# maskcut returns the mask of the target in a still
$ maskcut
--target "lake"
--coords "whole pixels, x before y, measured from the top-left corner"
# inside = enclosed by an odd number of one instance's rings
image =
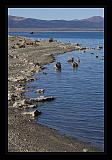
[[[56,61],[60,61],[62,65],[62,69],[61,72],[55,72],[54,67],[55,62],[46,65],[46,69],[33,76],[38,77],[38,80],[27,84],[27,87],[29,87],[29,91],[25,93],[25,97],[36,97],[40,95],[33,91],[39,88],[46,88],[44,95],[47,96],[49,95],[57,98],[53,101],[39,104],[38,109],[43,113],[37,118],[36,122],[55,129],[61,134],[64,134],[71,137],[79,139],[86,142],[89,142],[103,150],[104,146],[104,60],[101,59],[104,55],[104,49],[100,50],[93,50],[89,51],[89,50],[84,53],[81,51],[74,51],[59,55],[56,57]],[[86,46],[92,48],[96,47],[99,44],[104,47],[104,37],[103,32],[39,32],[32,34],[25,32],[10,32],[9,35],[15,35],[24,36],[28,38],[35,39],[47,39],[51,37],[59,41],[76,43],[80,43],[82,46]],[[80,58],[80,62],[79,66],[74,70],[71,65],[67,61],[69,57]],[[47,74],[43,74],[44,71]],[[95,56],[98,55],[98,58]]]

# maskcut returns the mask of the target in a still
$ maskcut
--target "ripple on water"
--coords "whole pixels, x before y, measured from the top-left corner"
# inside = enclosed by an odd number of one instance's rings
[[[98,51],[94,50],[94,54],[92,55],[90,50],[84,54],[80,54],[76,51],[70,52],[66,54],[57,56],[56,60],[62,62],[62,68],[61,72],[56,72],[53,67],[54,63],[47,65],[47,69],[43,71],[47,73],[46,75],[41,72],[38,74],[39,80],[32,82],[26,85],[34,88],[35,90],[39,88],[45,88],[46,90],[44,94],[45,96],[50,95],[57,97],[53,102],[44,103],[39,105],[39,110],[42,110],[42,115],[39,116],[37,122],[48,126],[58,130],[61,133],[90,142],[93,144],[103,148],[104,138],[104,62],[99,59],[100,58],[96,59],[96,54],[99,54],[99,57],[102,57],[103,51]],[[67,63],[68,57],[80,57],[81,61],[78,68],[75,71],[72,67],[71,64]],[[93,47],[98,43],[99,39],[94,39],[94,41],[91,39],[83,39],[81,42],[81,39],[78,41],[84,44],[89,44]],[[40,94],[33,92],[27,92],[26,96],[32,97],[36,97]],[[100,39],[101,43],[103,43],[103,39]]]

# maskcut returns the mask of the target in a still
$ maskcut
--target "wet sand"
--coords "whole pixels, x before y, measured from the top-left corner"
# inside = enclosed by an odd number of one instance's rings
[[[23,95],[26,89],[24,89],[25,85],[32,77],[35,72],[38,72],[42,70],[44,66],[43,65],[47,64],[54,61],[55,60],[54,55],[58,54],[62,54],[66,52],[72,51],[77,49],[77,46],[74,44],[65,44],[61,42],[53,41],[55,42],[49,42],[48,40],[35,42],[28,41],[27,39],[23,37],[9,36],[8,39],[8,100],[8,152],[96,152],[100,151],[100,150],[87,143],[82,142],[78,140],[61,135],[55,130],[36,123],[35,122],[35,117],[31,117],[30,115],[26,115],[20,114],[26,109],[22,105],[18,107],[16,104],[14,107],[14,103],[26,99]],[[35,65],[36,63],[40,63],[38,64],[41,65],[41,68]],[[9,97],[13,94],[11,98]],[[24,44],[22,44],[23,42],[24,40]]]

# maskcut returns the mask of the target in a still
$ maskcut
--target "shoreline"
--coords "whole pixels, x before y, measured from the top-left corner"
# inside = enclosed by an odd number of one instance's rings
[[[99,29],[99,30],[92,29],[94,30],[90,29],[86,30],[87,29],[76,29],[72,30],[58,29],[60,30],[56,29],[57,30],[53,29],[55,30],[49,29],[43,29],[29,28],[8,28],[8,32],[104,32],[104,29],[102,30]]]
[[[39,64],[44,65],[54,61],[54,55],[59,54],[63,54],[63,53],[71,51],[76,50],[76,46],[72,44],[66,44],[59,42],[51,42],[51,43],[46,40],[37,42],[35,45],[26,45],[25,43],[25,48],[18,48],[16,44],[14,48],[12,50],[11,46],[14,46],[15,43],[20,43],[18,42],[21,38],[24,42],[24,38],[16,36],[10,36],[9,39],[8,48],[8,52],[9,56],[8,59],[9,63],[8,70],[8,94],[9,98],[11,94],[17,95],[16,99],[8,101],[8,151],[11,152],[86,152],[84,151],[91,152],[97,152],[100,150],[85,142],[81,142],[78,140],[73,139],[75,138],[70,138],[63,135],[58,134],[58,132],[45,126],[38,124],[34,123],[34,118],[29,115],[22,115],[21,113],[25,110],[24,105],[26,104],[22,104],[21,106],[16,105],[14,108],[13,104],[18,101],[20,102],[24,100],[25,98],[22,94],[25,92],[26,88],[24,89],[25,84],[31,79],[35,72],[38,72],[42,70],[38,67],[35,67],[34,64],[38,62]],[[21,79],[17,80],[18,76]],[[29,43],[32,42],[30,39]],[[21,87],[18,86],[19,83]],[[25,40],[27,40],[26,37]],[[27,81],[24,80],[27,79]],[[38,110],[38,105],[37,108]]]

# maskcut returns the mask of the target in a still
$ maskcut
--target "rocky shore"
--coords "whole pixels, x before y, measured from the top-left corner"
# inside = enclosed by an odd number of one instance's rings
[[[38,40],[32,41],[23,37],[15,36],[8,36],[8,152],[95,152],[99,150],[89,144],[72,139],[58,134],[57,131],[35,123],[35,116],[42,114],[38,110],[38,102],[42,101],[51,100],[55,99],[50,94],[50,97],[38,97],[35,99],[26,99],[23,94],[26,90],[25,85],[28,81],[34,81],[33,75],[35,72],[39,72],[44,69],[44,65],[51,62],[55,61],[54,55],[59,54],[63,54],[63,53],[75,50],[81,50],[85,49],[78,44],[74,44],[58,42],[52,39],[48,40]],[[30,108],[32,108],[31,112],[27,111]]]

